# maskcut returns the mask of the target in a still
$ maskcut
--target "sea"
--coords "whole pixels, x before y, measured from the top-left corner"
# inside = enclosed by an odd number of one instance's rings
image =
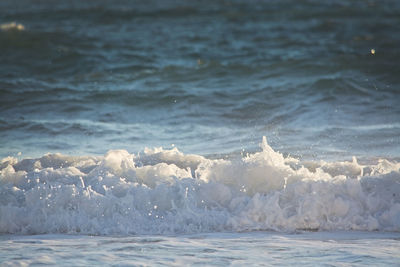
[[[328,1],[306,0],[118,0],[114,1],[98,0],[1,0],[0,5],[0,266],[29,266],[46,265],[69,266],[246,266],[400,266],[400,0],[346,0]]]

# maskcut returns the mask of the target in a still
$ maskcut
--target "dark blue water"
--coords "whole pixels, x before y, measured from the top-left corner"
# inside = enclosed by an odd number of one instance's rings
[[[77,155],[104,154],[107,150],[121,148],[133,152],[156,146],[169,147],[173,144],[185,152],[209,156],[257,150],[262,136],[267,136],[272,147],[282,152],[307,159],[348,159],[353,155],[360,157],[400,157],[400,1],[394,1],[260,1],[22,1],[2,0],[0,6],[0,158],[22,152],[22,157],[40,156],[47,152]]]

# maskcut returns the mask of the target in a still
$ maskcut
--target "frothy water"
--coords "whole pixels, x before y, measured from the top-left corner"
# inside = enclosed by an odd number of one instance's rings
[[[400,92],[400,34],[400,0],[278,1],[234,1],[133,0],[59,1],[1,0],[0,8],[0,265],[56,264],[69,266],[101,264],[142,265],[253,265],[260,264],[297,265],[339,264],[348,265],[394,265],[399,262],[400,204]]]
[[[261,145],[262,151],[249,155],[232,159],[208,159],[198,155],[185,155],[177,149],[165,150],[161,148],[147,149],[136,155],[123,150],[113,150],[100,157],[75,157],[58,154],[48,154],[40,158],[19,160],[11,157],[2,159],[0,179],[1,186],[0,197],[0,233],[32,234],[55,233],[76,233],[101,235],[116,234],[164,234],[235,231],[271,230],[289,232],[300,230],[331,230],[400,231],[400,163],[380,160],[374,164],[359,164],[355,158],[350,162],[302,162],[290,157],[285,157],[271,148],[264,137]]]

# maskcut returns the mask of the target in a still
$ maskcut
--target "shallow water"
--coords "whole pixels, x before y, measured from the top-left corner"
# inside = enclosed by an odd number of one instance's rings
[[[134,266],[144,265],[149,266],[158,265],[177,266],[192,265],[225,266],[229,265],[238,266],[248,265],[265,266],[281,265],[294,266],[396,266],[400,260],[398,253],[400,246],[400,233],[341,232],[282,234],[267,232],[254,232],[252,233],[223,233],[169,236],[144,236],[122,237],[48,235],[32,236],[0,236],[0,249],[6,253],[0,255],[0,261],[4,266],[13,265],[23,266],[27,265],[46,264],[62,266],[82,266],[93,265]]]

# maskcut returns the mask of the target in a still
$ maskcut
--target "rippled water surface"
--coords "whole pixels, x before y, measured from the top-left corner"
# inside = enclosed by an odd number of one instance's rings
[[[103,154],[109,149],[122,148],[135,153],[147,147],[176,145],[184,151],[206,155],[229,153],[243,149],[254,151],[262,135],[268,136],[273,146],[284,152],[307,158],[348,158],[353,155],[364,157],[377,156],[398,157],[400,148],[399,62],[400,28],[399,1],[339,1],[323,3],[316,1],[115,1],[73,1],[66,3],[50,1],[2,1],[0,5],[0,120],[1,156],[15,155],[20,151],[26,156],[39,156],[47,152],[57,152],[79,154]]]
[[[32,264],[81,265],[247,265],[394,265],[399,264],[400,194],[400,0],[317,1],[313,0],[251,1],[183,1],[177,0],[151,1],[97,1],[1,0],[0,9],[0,264],[23,266]]]
[[[258,266],[288,265],[293,266],[336,266],[340,265],[349,266],[395,266],[400,260],[398,253],[400,247],[399,234],[385,233],[380,234],[360,232],[340,233],[319,233],[279,234],[267,233],[247,233],[235,234],[229,233],[175,236],[102,237],[94,236],[63,236],[55,235],[12,237],[1,237],[0,242],[0,247],[3,251],[7,251],[8,256],[0,256],[0,260],[4,260],[5,265],[19,264],[56,264],[60,266],[85,266],[94,264],[124,266],[153,265],[179,266],[190,265],[225,266],[229,265],[242,266],[247,264]]]

